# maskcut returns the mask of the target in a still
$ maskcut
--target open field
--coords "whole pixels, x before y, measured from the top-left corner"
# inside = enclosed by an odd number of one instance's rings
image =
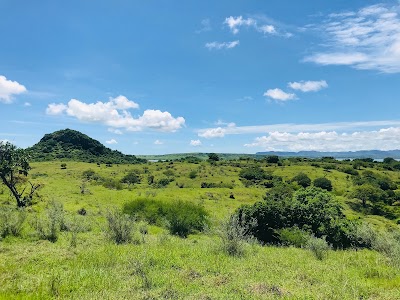
[[[243,204],[251,204],[262,199],[268,189],[259,185],[246,186],[239,178],[240,171],[255,162],[247,160],[211,164],[206,161],[198,163],[176,162],[163,162],[133,165],[97,165],[93,163],[67,162],[66,169],[60,169],[61,161],[33,163],[28,179],[43,184],[34,200],[33,205],[27,208],[27,217],[20,237],[6,236],[0,243],[0,299],[260,299],[399,299],[400,268],[391,258],[372,250],[329,250],[325,259],[318,260],[310,250],[292,247],[274,246],[263,246],[253,241],[244,245],[244,254],[240,256],[230,256],[221,250],[221,239],[218,234],[219,224]],[[108,239],[105,234],[107,212],[122,208],[125,203],[139,198],[159,200],[174,203],[178,200],[203,206],[209,215],[209,226],[203,232],[191,234],[185,239],[172,235],[163,226],[147,225],[147,233],[140,235],[136,229],[134,241],[119,246]],[[312,165],[308,162],[285,160],[282,165],[259,163],[264,170],[287,181],[300,172],[306,173],[312,180],[319,177],[326,177],[332,181],[333,189],[332,194],[343,204],[345,214],[352,219],[361,218],[367,220],[379,229],[395,229],[397,221],[351,209],[360,201],[350,197],[354,187],[348,174],[339,171],[341,163],[335,169]],[[62,230],[55,242],[39,239],[33,225],[38,215],[44,215],[51,201],[62,203],[66,222],[79,223],[83,229],[74,236],[72,230]],[[380,165],[361,168],[385,175],[397,184],[400,180],[400,172],[381,169]],[[94,180],[84,180],[82,174],[91,168],[98,177],[116,180],[108,187]],[[127,174],[135,169],[142,182],[129,185],[117,184]],[[15,207],[15,202],[3,185],[0,196],[1,207]],[[153,182],[166,177],[174,180],[164,187],[149,185],[148,176],[153,176]],[[200,188],[203,182],[216,184],[211,188]],[[83,209],[86,215],[78,215],[78,211]],[[144,225],[140,222],[135,222],[137,228]],[[192,170],[197,175],[190,177]]]

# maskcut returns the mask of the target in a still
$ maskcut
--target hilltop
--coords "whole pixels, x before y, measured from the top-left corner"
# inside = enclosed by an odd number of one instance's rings
[[[31,156],[32,160],[37,161],[48,161],[56,159],[80,161],[85,162],[112,163],[139,163],[145,161],[133,155],[126,155],[118,151],[106,147],[98,141],[78,131],[69,129],[64,129],[49,134],[45,134],[43,138],[38,143],[27,149]]]

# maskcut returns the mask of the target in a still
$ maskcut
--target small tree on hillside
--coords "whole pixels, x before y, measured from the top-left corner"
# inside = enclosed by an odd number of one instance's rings
[[[316,187],[320,187],[318,188],[324,189],[328,191],[332,191],[332,184],[330,180],[324,177],[319,177],[321,178],[317,178],[313,181],[313,185]]]
[[[26,181],[26,177],[30,168],[28,160],[28,156],[24,150],[19,148],[8,142],[0,142],[0,177],[4,185],[6,185],[17,202],[17,207],[24,207],[29,205],[35,192],[42,185],[38,184],[33,184],[29,182],[30,186],[30,192],[25,193],[27,186],[22,187],[21,185]]]
[[[294,181],[298,183],[301,186],[305,188],[311,185],[311,179],[304,173],[300,173],[293,177],[292,181]]]
[[[208,156],[208,160],[211,162],[215,162],[220,160],[219,156],[215,153],[209,153]]]

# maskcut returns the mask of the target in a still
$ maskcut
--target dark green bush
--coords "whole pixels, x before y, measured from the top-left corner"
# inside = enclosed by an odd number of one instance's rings
[[[202,231],[205,227],[207,223],[207,213],[203,207],[189,202],[179,201],[169,202],[153,199],[140,198],[125,204],[123,210],[126,214],[134,215],[138,218],[148,221],[151,224],[155,224],[159,226],[166,226],[169,230],[171,234],[175,234],[182,237],[186,237],[187,235],[196,231]]]
[[[304,188],[305,188],[311,185],[311,179],[304,173],[300,173],[298,174],[292,178],[292,181],[296,182],[301,186]]]
[[[326,236],[326,240],[336,248],[345,248],[351,246],[351,240],[346,236],[351,223],[345,217],[342,212],[342,208],[332,197],[329,193],[321,189],[313,187],[296,191],[292,197],[278,194],[273,196],[267,196],[264,201],[256,203],[252,205],[245,205],[239,208],[236,212],[241,220],[246,223],[250,223],[256,220],[256,225],[250,227],[251,234],[263,243],[270,243],[277,244],[282,243],[279,232],[280,229],[297,227],[301,230],[306,231],[318,237]]]
[[[316,187],[327,190],[328,191],[332,191],[332,184],[330,180],[324,177],[319,177],[321,178],[317,178],[313,181],[313,185]]]

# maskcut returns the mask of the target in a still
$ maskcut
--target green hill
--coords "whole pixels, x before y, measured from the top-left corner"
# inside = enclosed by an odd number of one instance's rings
[[[58,160],[70,160],[86,162],[109,163],[138,163],[146,161],[133,155],[126,155],[116,150],[112,150],[106,147],[98,141],[78,131],[69,129],[65,129],[45,135],[38,143],[27,149],[33,161],[49,161],[57,159]]]

